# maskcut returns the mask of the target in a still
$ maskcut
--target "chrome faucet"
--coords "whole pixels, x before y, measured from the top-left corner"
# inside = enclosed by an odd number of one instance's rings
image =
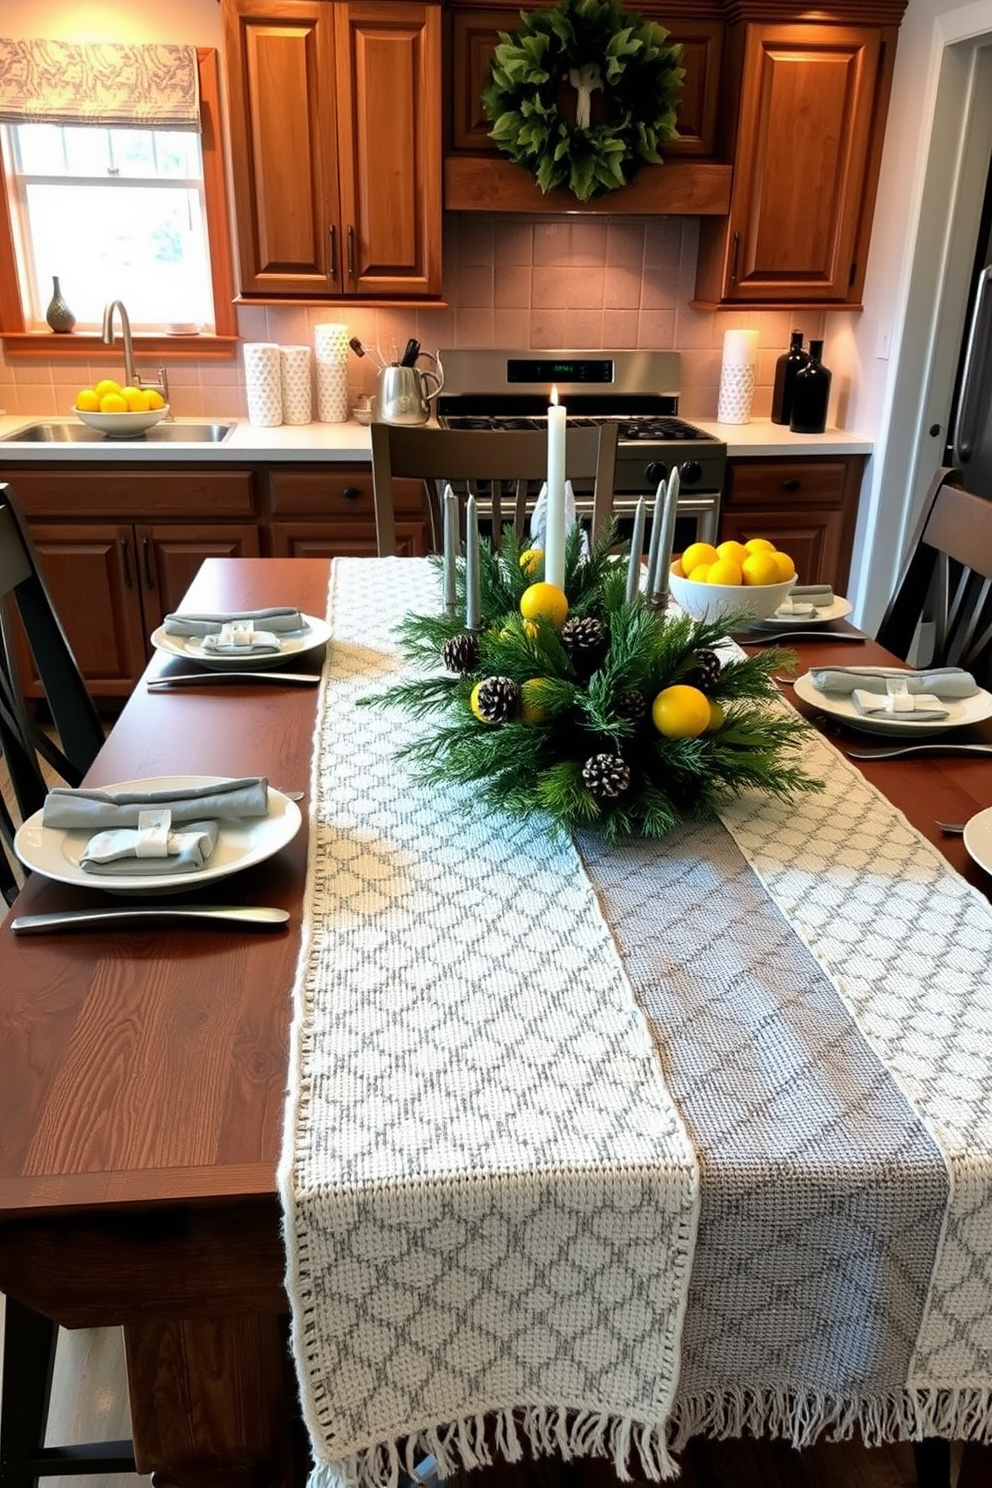
[[[104,310],[101,340],[110,347],[114,344],[114,310],[118,312],[120,320],[124,354],[125,380],[127,386],[158,390],[168,404],[169,398],[167,375],[165,366],[159,366],[159,382],[154,382],[143,379],[137,371],[135,364],[132,335],[128,313],[122,301],[116,300],[108,303]]]

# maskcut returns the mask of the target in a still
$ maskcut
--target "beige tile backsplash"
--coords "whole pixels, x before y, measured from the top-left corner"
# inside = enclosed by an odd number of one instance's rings
[[[539,219],[449,213],[444,231],[444,307],[372,308],[277,306],[238,307],[241,339],[311,344],[316,323],[341,320],[365,343],[387,349],[415,334],[427,350],[449,347],[509,347],[593,350],[608,348],[677,349],[682,355],[682,413],[690,419],[715,417],[723,335],[726,328],[752,327],[760,331],[754,416],[769,414],[775,359],[788,345],[790,329],[801,328],[807,337],[824,335],[824,312],[697,311],[692,309],[699,222],[692,218],[624,219],[591,217]],[[52,416],[68,413],[76,388],[107,374],[108,364],[80,358],[78,362],[0,364],[0,403],[8,413]],[[179,416],[229,417],[246,415],[242,362],[199,362],[192,358],[168,362],[172,406]],[[350,385],[354,397],[374,391],[375,369],[370,359],[350,359]],[[155,367],[139,355],[139,368],[154,376]]]

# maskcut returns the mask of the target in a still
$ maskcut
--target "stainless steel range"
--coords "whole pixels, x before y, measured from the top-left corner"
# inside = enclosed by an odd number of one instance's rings
[[[681,357],[675,352],[449,350],[440,353],[445,375],[444,387],[437,400],[438,424],[451,429],[499,429],[544,428],[552,386],[568,410],[568,426],[588,426],[610,421],[620,424],[614,506],[622,529],[641,495],[653,499],[659,482],[676,466],[681,474],[676,543],[679,549],[695,538],[716,541],[726,460],[726,444],[678,417]],[[581,516],[591,492],[576,486],[576,500]]]

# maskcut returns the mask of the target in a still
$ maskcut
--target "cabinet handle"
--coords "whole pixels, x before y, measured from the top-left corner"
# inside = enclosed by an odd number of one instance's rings
[[[152,561],[151,542],[146,538],[142,540],[142,548],[145,583],[146,588],[150,590],[154,590],[156,586]]]
[[[801,488],[801,482],[799,478],[793,477],[782,480],[782,487],[784,491],[791,493],[797,491]]]
[[[130,545],[127,539],[121,538],[119,541],[120,552],[123,574],[123,580],[125,588],[129,589],[133,588],[133,582],[130,564]]]
[[[333,224],[328,228],[329,244],[329,271],[331,279],[336,279],[338,273],[337,254],[336,228]]]
[[[348,276],[351,281],[355,276],[355,230],[353,226],[349,224],[347,231]]]
[[[341,489],[341,496],[346,499],[351,500],[356,500],[360,498],[362,494],[361,489],[347,486]]]
[[[731,282],[736,284],[738,280],[739,254],[741,235],[739,231],[734,233],[733,238],[733,253],[731,273]]]

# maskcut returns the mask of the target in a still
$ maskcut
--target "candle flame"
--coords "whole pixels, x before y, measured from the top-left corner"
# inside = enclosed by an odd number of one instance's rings
[[[550,404],[557,406],[559,401],[558,391],[556,385],[552,385],[550,396]]]

